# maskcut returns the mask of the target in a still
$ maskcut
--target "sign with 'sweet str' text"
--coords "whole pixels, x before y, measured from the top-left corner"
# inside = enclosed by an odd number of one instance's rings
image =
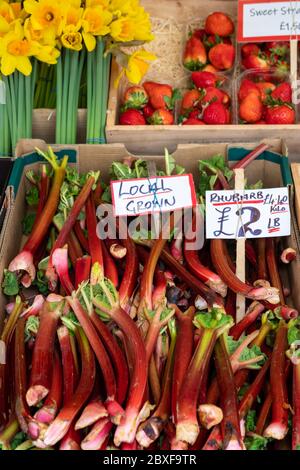
[[[274,188],[270,189],[248,190],[206,191],[206,238],[211,239],[262,238],[288,236],[290,235],[290,213],[288,188]]]
[[[276,0],[271,1],[261,0],[238,0],[238,42],[259,42],[281,40],[286,40],[297,39],[300,32],[300,2],[293,0],[288,1]]]
[[[111,189],[113,206],[115,216],[133,216],[163,212],[169,212],[180,209],[192,207],[196,206],[197,201],[192,174],[184,174],[186,175],[168,176],[157,176],[146,178],[111,181]]]

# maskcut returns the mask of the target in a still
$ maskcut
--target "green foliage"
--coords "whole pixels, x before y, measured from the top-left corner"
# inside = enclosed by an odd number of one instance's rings
[[[39,317],[35,316],[30,316],[26,322],[25,329],[25,340],[26,342],[30,340],[31,338],[36,336],[38,331],[40,322]]]
[[[222,155],[214,155],[211,159],[207,160],[203,160],[199,161],[200,182],[199,189],[200,196],[205,197],[205,192],[213,189],[218,177],[217,175],[220,171],[229,182],[232,177],[233,173],[226,164],[225,159]]]
[[[46,277],[45,276],[45,272],[42,270],[38,270],[37,273],[36,278],[33,283],[38,289],[41,294],[46,295],[47,295],[49,291],[48,286],[48,281]]]
[[[36,214],[34,213],[28,213],[24,218],[22,222],[22,231],[24,235],[29,235],[32,231],[33,226],[36,218]]]
[[[252,434],[251,436],[246,436],[245,441],[244,440],[245,444],[247,450],[266,450],[267,448],[268,443],[268,439],[263,437],[256,434]]]
[[[14,296],[18,294],[19,292],[19,285],[18,280],[16,274],[5,269],[4,274],[4,279],[2,285],[3,293],[8,296]]]
[[[37,206],[39,201],[39,192],[37,187],[35,186],[33,186],[27,191],[26,196],[26,201],[29,206]]]
[[[231,316],[223,314],[223,310],[214,307],[211,311],[207,312],[202,312],[197,314],[194,319],[194,323],[197,328],[212,329],[223,329],[225,330],[231,327],[233,321]]]
[[[258,346],[254,345],[251,347],[244,347],[239,357],[239,362],[245,362],[255,358],[259,356],[264,356],[264,359],[258,363],[253,364],[248,368],[254,369],[258,369],[263,365],[265,361],[265,357],[261,350]],[[229,355],[232,355],[236,350],[243,342],[244,338],[240,339],[237,341],[233,340],[232,336],[228,336],[227,339],[227,344]]]
[[[247,414],[245,422],[246,431],[249,432],[254,432],[256,428],[256,411],[254,410],[250,410]]]

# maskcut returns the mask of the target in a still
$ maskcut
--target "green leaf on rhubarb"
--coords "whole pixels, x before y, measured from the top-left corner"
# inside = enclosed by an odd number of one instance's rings
[[[112,200],[110,186],[106,186],[102,194],[102,196],[101,198],[103,202],[110,203],[112,202]]]
[[[300,445],[297,445],[295,450],[300,451]]]
[[[18,432],[14,437],[11,443],[11,449],[14,450],[21,444],[25,441],[27,440],[27,435],[23,432]]]
[[[245,362],[255,358],[259,356],[263,356],[265,358],[260,361],[249,366],[248,367],[248,368],[255,369],[260,369],[261,367],[264,363],[266,359],[266,356],[262,353],[260,348],[255,345],[251,347],[245,347],[242,351],[239,357],[239,362]],[[242,338],[237,341],[233,340],[232,336],[228,336],[227,339],[227,344],[229,355],[231,356],[242,343],[244,342],[245,338]]]
[[[130,179],[135,177],[134,171],[126,164],[124,164],[120,162],[113,162],[110,171],[111,180],[112,179],[120,180],[125,179]]]
[[[202,312],[197,314],[194,319],[194,324],[197,328],[214,329],[219,329],[224,328],[224,330],[230,328],[233,322],[232,317],[223,313],[223,310],[217,308],[213,308],[208,312]]]
[[[28,342],[32,337],[36,337],[39,327],[40,322],[39,317],[35,316],[30,316],[26,322],[25,329],[25,342]]]
[[[233,174],[232,170],[228,167],[226,162],[224,156],[218,154],[207,160],[203,160],[199,161],[199,167],[200,175],[202,171],[206,171],[207,169],[212,173],[217,173],[217,171],[221,171],[229,182]]]
[[[249,387],[249,385],[250,384],[246,383],[238,390],[238,399],[239,401],[243,398]]]
[[[38,270],[37,273],[36,277],[33,283],[34,286],[36,286],[40,293],[44,295],[48,294],[49,291],[48,286],[48,281],[46,277],[45,276],[45,272],[42,270]]]
[[[263,181],[259,180],[254,184],[248,184],[247,179],[245,179],[245,189],[250,190],[254,190],[263,189],[264,187]]]
[[[256,410],[251,410],[247,413],[245,421],[246,432],[254,432],[256,428]]]
[[[4,270],[4,279],[2,285],[3,293],[8,296],[14,296],[18,294],[19,292],[19,285],[17,277],[15,273],[7,270]]]
[[[37,206],[39,201],[39,192],[37,187],[35,186],[33,186],[27,191],[26,196],[26,201],[29,206]]]
[[[147,178],[149,175],[148,169],[148,165],[146,161],[141,159],[135,161],[134,166],[136,178]]]
[[[266,450],[267,448],[268,443],[268,439],[263,437],[256,434],[252,434],[251,436],[246,436],[245,441],[244,440],[245,444],[247,450]]]
[[[298,343],[300,340],[300,323],[298,319],[296,319],[290,321],[288,327],[289,325],[287,337],[288,337],[288,343],[290,346],[297,341]]]
[[[22,231],[24,235],[29,235],[32,231],[33,226],[35,221],[36,215],[35,213],[30,213],[26,215],[22,221]]]

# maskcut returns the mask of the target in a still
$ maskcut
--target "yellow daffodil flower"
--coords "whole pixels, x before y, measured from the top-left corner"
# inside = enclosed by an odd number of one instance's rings
[[[86,8],[84,12],[82,22],[83,30],[82,34],[87,50],[90,52],[95,49],[96,45],[96,40],[95,36],[103,36],[107,35],[111,31],[109,26],[112,20],[112,15],[109,11],[104,9],[100,5],[92,8]]]
[[[25,37],[23,27],[19,21],[14,24],[14,28],[9,31],[1,40],[0,45],[1,69],[1,73],[6,76],[12,74],[16,69],[26,76],[30,75],[32,68],[31,62],[29,57],[34,55],[38,50],[38,45]]]
[[[106,9],[107,7],[108,9],[110,2],[111,4],[110,0],[86,0],[86,7],[88,8],[92,7],[91,8],[96,6],[100,6]]]
[[[120,18],[112,22],[110,26],[111,30],[110,34],[115,41],[120,42],[128,42],[133,41],[135,37],[136,25],[133,20],[132,20],[127,17],[120,17]]]
[[[123,15],[127,15],[131,13],[134,13],[139,6],[139,0],[111,0],[110,3],[109,8],[114,14],[115,15],[119,16],[120,14]]]
[[[31,14],[31,20],[33,28],[37,30],[46,28],[53,29],[58,36],[61,35],[64,16],[64,12],[63,3],[61,0],[25,0],[24,4],[24,8],[27,13]]]
[[[16,19],[16,16],[12,7],[12,5],[3,0],[1,0],[0,3],[0,37],[1,37],[8,32],[10,28],[10,24]]]
[[[54,47],[55,46],[56,38],[55,31],[51,28],[46,28],[42,30],[41,29],[35,30],[32,25],[31,19],[27,18],[24,23],[24,29],[25,37],[30,40],[38,42],[41,45],[46,45]]]
[[[63,32],[65,33],[71,25],[73,29],[73,31],[74,31],[78,32],[82,26],[82,22],[83,8],[77,8],[77,6],[76,6],[71,5],[66,7],[65,17],[64,21]]]
[[[117,87],[121,78],[125,75],[131,83],[136,84],[140,83],[142,79],[147,72],[150,66],[149,61],[153,61],[158,58],[153,54],[144,50],[140,50],[135,52],[130,56],[128,56],[127,66],[122,69],[120,74],[115,82],[115,86]]]
[[[45,45],[47,46],[41,46],[36,53],[35,56],[39,61],[52,65],[56,64],[58,59],[60,55],[60,51],[56,48],[49,45]]]
[[[150,16],[149,14],[145,12],[144,7],[143,9],[142,7],[137,9],[135,14],[133,16],[129,15],[129,19],[130,18],[134,21],[135,27],[135,33],[134,38],[135,40],[144,41],[148,42],[149,41],[153,40],[154,36],[151,32],[152,24],[151,26]]]
[[[79,51],[82,49],[82,35],[78,32],[74,26],[70,25],[64,29],[64,33],[62,34],[61,39],[62,44],[65,48],[74,50]]]

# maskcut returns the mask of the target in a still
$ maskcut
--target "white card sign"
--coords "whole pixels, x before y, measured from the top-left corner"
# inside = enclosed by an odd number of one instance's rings
[[[168,212],[180,209],[196,206],[197,201],[192,174],[160,177],[159,176],[137,179],[132,179],[117,181],[111,181],[111,189],[114,212],[115,216],[133,216],[159,212]]]
[[[239,42],[244,42],[251,41],[255,42],[260,41],[283,40],[297,39],[300,32],[300,4],[295,0],[284,1],[280,0],[267,1],[265,0],[239,0],[238,5],[238,38]]]
[[[260,238],[286,236],[290,235],[290,218],[289,197],[287,188],[274,188],[270,189],[250,190],[206,191],[206,237],[209,239],[217,239]]]

